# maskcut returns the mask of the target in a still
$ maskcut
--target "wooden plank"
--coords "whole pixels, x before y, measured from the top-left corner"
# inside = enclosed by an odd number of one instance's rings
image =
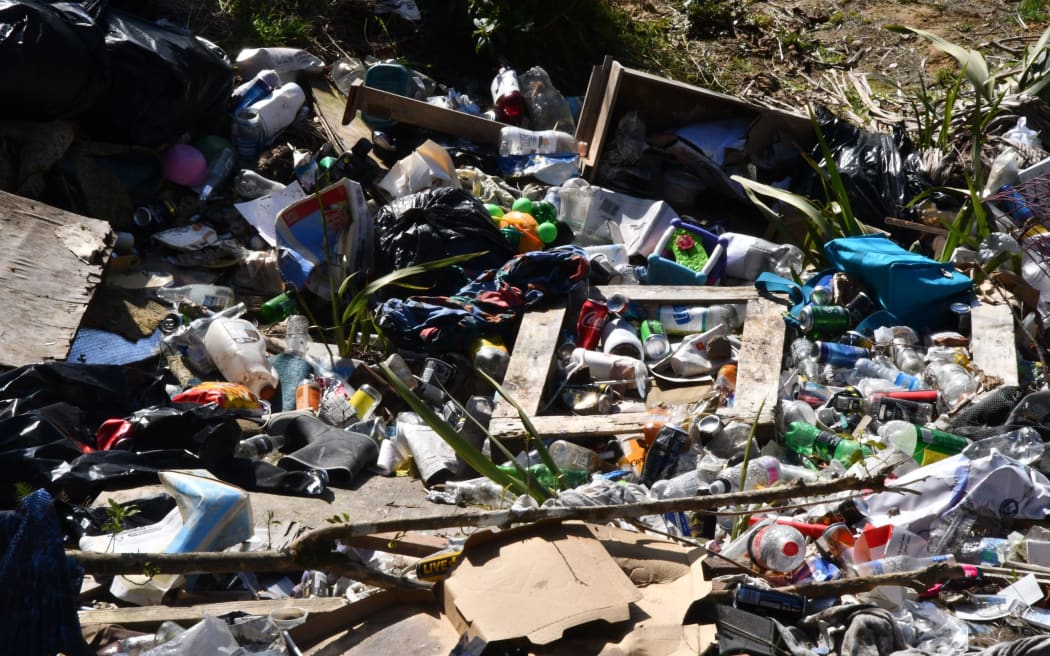
[[[334,612],[348,606],[347,600],[342,597],[311,597],[296,599],[256,600],[224,602],[186,606],[149,606],[79,611],[79,618],[82,626],[115,624],[130,629],[146,629],[155,628],[165,621],[171,621],[187,626],[202,619],[204,613],[219,616],[236,610],[255,615],[266,615],[274,610],[289,607],[299,607],[304,609],[311,615]]]
[[[597,287],[597,291],[605,298],[617,292],[643,304],[675,303],[680,304],[748,303],[742,339],[745,345],[740,354],[737,395],[734,407],[719,409],[718,414],[727,420],[754,421],[760,401],[768,396],[758,423],[763,434],[771,430],[779,386],[780,362],[785,336],[781,305],[769,300],[760,298],[753,287],[659,286],[630,285]],[[599,438],[639,433],[648,416],[646,412],[622,412],[608,415],[564,416],[538,416],[542,392],[551,374],[565,311],[559,308],[560,314],[526,313],[509,365],[507,378],[520,392],[514,395],[529,415],[539,435],[582,438],[591,437]],[[501,440],[521,439],[524,435],[524,429],[514,409],[501,401],[489,425],[490,434]]]
[[[749,301],[741,339],[742,344],[738,359],[737,384],[734,403],[730,413],[720,412],[723,416],[728,414],[747,422],[754,421],[757,416],[759,425],[772,425],[774,410],[778,401],[782,357],[784,346],[786,329],[783,317],[783,306],[769,299],[757,298]],[[762,406],[761,416],[757,415]]]
[[[1014,318],[1009,306],[1005,304],[995,305],[981,304],[971,308],[971,354],[974,364],[987,375],[1001,378],[1004,385],[1018,385],[1018,370],[1015,343]]]
[[[343,124],[343,118],[346,107],[346,97],[326,77],[318,76],[308,76],[315,112],[329,141],[338,149],[340,153],[348,151],[362,138],[371,140],[371,130],[358,118]]]
[[[0,297],[4,298],[5,310],[0,321],[0,369],[17,367],[46,360],[60,360],[66,357],[77,329],[98,284],[114,237],[110,223],[79,215],[0,191],[0,228],[4,237],[0,242]]]
[[[513,349],[513,353],[502,386],[530,417],[535,416],[539,410],[544,385],[548,379],[550,369],[554,363],[558,336],[565,318],[566,308],[562,306],[542,311],[529,312],[524,315]],[[501,398],[493,412],[493,417],[518,417],[517,411],[508,403]]]
[[[462,137],[481,145],[499,146],[500,130],[506,125],[485,118],[444,108],[424,102],[365,86],[362,80],[358,80],[350,88],[342,120],[343,125],[349,124],[357,115],[358,111],[380,118],[389,119],[453,136]]]

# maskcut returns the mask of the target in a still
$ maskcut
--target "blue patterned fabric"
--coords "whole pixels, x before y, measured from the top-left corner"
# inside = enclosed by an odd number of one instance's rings
[[[90,652],[82,636],[77,611],[77,600],[84,573],[74,559],[65,555],[60,524],[51,496],[41,488],[22,499],[19,511],[0,512],[0,635],[4,636],[4,646],[0,653],[47,656],[63,653],[69,656],[88,656]]]

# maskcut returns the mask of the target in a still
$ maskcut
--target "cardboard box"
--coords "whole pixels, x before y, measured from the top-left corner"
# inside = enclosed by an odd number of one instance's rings
[[[697,145],[697,139],[674,138],[674,132],[691,126],[716,125],[722,126],[743,125],[746,138],[739,152],[734,155],[735,167],[742,172],[750,166],[757,168],[759,182],[773,182],[809,169],[799,154],[810,149],[815,142],[815,133],[808,116],[763,107],[734,97],[627,68],[607,56],[602,65],[593,69],[576,130],[576,138],[588,144],[582,160],[584,177],[593,183],[641,196],[672,199],[661,173],[679,166],[696,175],[714,194],[745,209],[739,186],[729,180]],[[622,177],[612,178],[605,168],[620,121],[630,112],[636,112],[644,126],[650,147],[662,153],[664,161],[653,170],[639,172],[639,176],[631,176],[626,189]],[[676,206],[677,211],[702,215],[705,208]],[[729,207],[706,204],[714,212],[732,211]]]
[[[682,626],[686,611],[693,600],[705,596],[711,589],[701,574],[699,550],[690,550],[655,537],[606,526],[577,523],[541,523],[498,533],[477,533],[466,542],[463,561],[444,583],[444,613],[464,636],[463,642],[527,639],[535,645],[551,645],[544,653],[596,653],[602,645],[617,645],[623,653],[699,654],[715,639],[713,626]],[[569,628],[575,628],[569,637],[562,637]]]

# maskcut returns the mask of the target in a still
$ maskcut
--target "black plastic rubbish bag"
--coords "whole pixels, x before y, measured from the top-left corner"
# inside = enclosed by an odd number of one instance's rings
[[[81,125],[91,138],[101,141],[150,146],[173,142],[186,133],[198,133],[206,121],[222,116],[233,87],[233,68],[227,56],[216,46],[189,33],[166,27],[117,11],[107,13],[105,45],[111,81],[105,93],[81,119]]]
[[[482,203],[464,189],[437,188],[395,199],[380,210],[375,217],[376,250],[375,275],[380,276],[402,268],[455,255],[484,251],[488,252],[461,265],[431,272],[406,282],[428,286],[427,295],[447,295],[455,292],[481,271],[498,268],[516,254],[494,223]],[[390,287],[387,292],[397,295],[400,288]]]
[[[97,23],[99,3],[57,3],[32,0],[15,2],[0,0],[0,77],[0,99],[7,101],[0,104],[0,119],[43,121],[77,116],[95,103],[109,85],[105,46],[105,29]]]
[[[817,122],[846,189],[854,216],[859,220],[869,225],[886,228],[885,217],[916,219],[918,210],[904,207],[920,193],[932,186],[923,167],[919,154],[901,126],[894,126],[892,135],[865,131],[836,116],[824,107],[817,106],[815,110]],[[812,198],[824,197],[820,180],[814,177],[808,196]],[[813,153],[814,158],[824,170],[827,163],[818,143]]]

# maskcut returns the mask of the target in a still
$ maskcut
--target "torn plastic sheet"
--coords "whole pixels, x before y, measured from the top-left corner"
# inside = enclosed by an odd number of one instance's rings
[[[131,341],[118,334],[94,328],[80,328],[75,336],[66,360],[87,364],[99,364],[124,365],[142,361],[155,355],[159,352],[163,335],[158,328],[153,334],[136,341]]]

